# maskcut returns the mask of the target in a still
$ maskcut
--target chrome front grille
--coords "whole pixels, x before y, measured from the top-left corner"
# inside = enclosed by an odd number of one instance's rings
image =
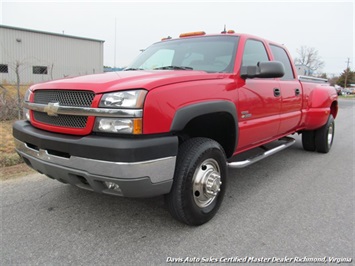
[[[94,92],[88,91],[78,91],[56,90],[39,90],[34,92],[34,103],[40,104],[57,103],[61,106],[90,107],[95,96]],[[43,112],[33,111],[34,118],[37,122],[49,125],[62,127],[66,127],[80,129],[85,129],[88,118],[87,116],[60,115],[55,116],[51,116]]]
[[[34,102],[41,104],[47,104],[51,102],[59,102],[59,105],[66,106],[90,107],[94,98],[95,94],[89,91],[76,91],[56,90],[38,90],[40,91],[35,91],[34,96]]]

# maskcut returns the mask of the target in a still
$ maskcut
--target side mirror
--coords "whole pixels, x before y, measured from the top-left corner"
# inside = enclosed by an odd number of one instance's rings
[[[284,67],[282,63],[277,61],[267,61],[265,62],[260,62],[255,66],[245,66],[241,68],[241,74],[240,74],[243,79],[252,78],[276,78],[283,77],[285,73]]]

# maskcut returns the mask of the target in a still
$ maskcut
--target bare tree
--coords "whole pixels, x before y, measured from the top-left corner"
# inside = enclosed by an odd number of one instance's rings
[[[0,96],[0,121],[2,121],[12,119],[18,116],[18,107],[16,99],[9,94],[7,89],[4,85],[0,84],[1,91]]]
[[[19,70],[21,63],[18,61],[16,61],[15,69],[16,77],[16,82],[17,96],[17,100],[18,116],[19,121],[21,118],[21,104],[20,87],[20,74]]]
[[[52,63],[51,66],[50,72],[51,80],[53,80],[53,73],[54,63]]]
[[[317,50],[313,47],[301,46],[301,48],[296,50],[299,56],[295,58],[295,62],[296,64],[300,64],[305,66],[308,67],[311,72],[315,72],[318,70],[322,69],[324,66],[324,61],[322,61],[320,56],[318,54],[318,50]]]

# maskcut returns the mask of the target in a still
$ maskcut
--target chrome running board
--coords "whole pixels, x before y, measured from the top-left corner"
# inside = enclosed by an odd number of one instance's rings
[[[294,139],[290,137],[285,137],[278,140],[280,141],[284,141],[284,143],[276,147],[266,151],[265,152],[252,157],[242,161],[231,162],[227,162],[227,166],[231,168],[243,168],[255,163],[274,154],[283,150],[287,148],[295,143],[295,139]]]

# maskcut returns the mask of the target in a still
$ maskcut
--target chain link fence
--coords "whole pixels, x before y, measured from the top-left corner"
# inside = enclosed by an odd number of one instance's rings
[[[20,105],[19,107],[17,96],[17,90],[16,86],[10,85],[6,85],[0,84],[0,121],[2,121],[18,119],[19,113],[19,111],[22,116],[22,106],[24,91],[29,87],[27,86],[21,86],[20,89]]]

